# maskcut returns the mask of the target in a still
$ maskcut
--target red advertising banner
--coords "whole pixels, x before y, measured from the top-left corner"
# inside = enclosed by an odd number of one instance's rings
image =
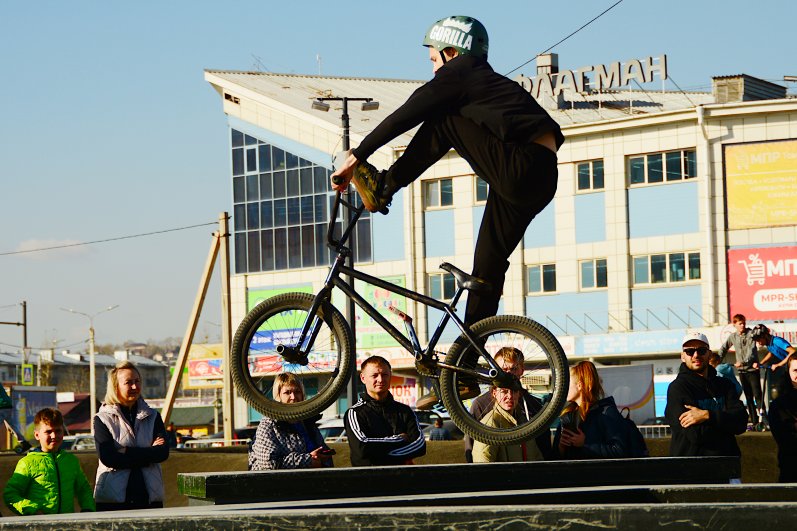
[[[797,246],[784,247],[749,248],[728,251],[728,273],[730,308],[731,315],[739,313],[744,314],[748,321],[797,319]]]

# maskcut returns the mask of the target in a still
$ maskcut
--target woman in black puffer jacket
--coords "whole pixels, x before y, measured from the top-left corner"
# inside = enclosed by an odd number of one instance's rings
[[[626,420],[620,415],[613,397],[604,397],[604,391],[595,365],[588,361],[582,361],[570,368],[570,385],[567,398],[568,402],[561,416],[561,423],[555,435],[553,447],[561,459],[596,459],[629,457],[630,452]]]

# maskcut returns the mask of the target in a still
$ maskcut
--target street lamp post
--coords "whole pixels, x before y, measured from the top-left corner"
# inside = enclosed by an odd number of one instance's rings
[[[342,105],[341,123],[342,127],[342,150],[347,152],[350,148],[350,118],[348,112],[348,102],[353,101],[362,102],[361,110],[366,111],[378,110],[379,102],[369,98],[341,97],[318,97],[312,103],[312,109],[328,112],[330,106],[325,102],[332,101],[340,101]],[[356,352],[356,337],[355,304],[353,300],[349,299],[346,309],[345,316],[351,327],[354,347]],[[357,374],[354,370],[347,387],[347,403],[350,408],[357,400]],[[347,259],[347,265],[353,268],[354,257],[352,252]],[[348,283],[354,291],[354,277],[348,277]],[[348,222],[351,223],[354,213],[348,208]],[[353,203],[351,195],[348,200]],[[349,194],[355,193],[349,190]]]
[[[96,403],[96,378],[95,355],[95,339],[94,318],[103,313],[111,311],[119,307],[119,305],[113,305],[93,314],[89,314],[68,308],[61,308],[61,310],[76,314],[82,315],[89,319],[90,324],[89,331],[90,372],[90,417],[91,433],[94,434],[93,419],[97,412]]]

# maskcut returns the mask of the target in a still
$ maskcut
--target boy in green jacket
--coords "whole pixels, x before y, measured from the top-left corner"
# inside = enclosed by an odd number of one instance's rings
[[[39,442],[42,448],[33,450],[19,461],[3,492],[4,501],[11,510],[20,515],[68,513],[74,512],[74,498],[77,497],[82,511],[95,511],[95,506],[92,488],[89,484],[77,458],[74,454],[60,450],[64,435],[63,417],[57,409],[45,408],[36,413],[34,420],[34,436]]]

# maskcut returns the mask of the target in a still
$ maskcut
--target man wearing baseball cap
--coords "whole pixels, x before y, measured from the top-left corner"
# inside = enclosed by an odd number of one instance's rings
[[[740,456],[741,452],[734,436],[746,431],[747,413],[731,382],[718,376],[714,368],[709,365],[708,359],[711,352],[706,336],[698,332],[690,332],[685,335],[682,342],[681,363],[678,375],[668,388],[665,414],[672,431],[670,456]]]

